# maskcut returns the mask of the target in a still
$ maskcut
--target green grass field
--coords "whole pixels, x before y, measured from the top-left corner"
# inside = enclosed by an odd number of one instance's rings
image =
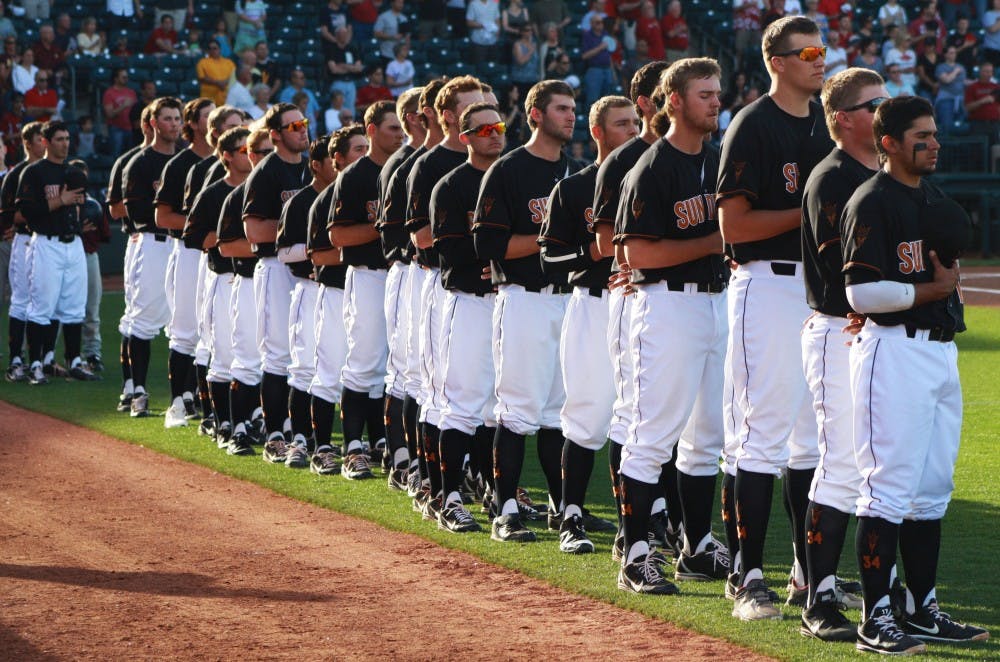
[[[118,335],[115,331],[122,301],[120,293],[104,297],[103,312],[107,368],[104,381],[84,384],[56,381],[43,388],[0,382],[0,398],[13,404],[50,415],[260,485],[289,497],[373,521],[389,529],[408,532],[516,570],[560,587],[754,649],[761,653],[789,660],[857,659],[852,645],[821,644],[798,635],[798,611],[786,608],[783,622],[743,624],[730,617],[731,603],[722,598],[722,582],[682,584],[683,596],[662,598],[625,595],[615,587],[616,567],[610,556],[611,534],[593,535],[599,553],[578,557],[559,553],[556,534],[535,526],[540,543],[514,547],[493,543],[486,533],[459,535],[445,533],[419,518],[404,495],[387,490],[384,479],[355,483],[265,464],[258,455],[251,458],[231,458],[190,428],[164,431],[161,417],[135,421],[113,410],[120,384],[116,363]],[[1000,468],[996,442],[1000,437],[1000,394],[995,376],[1000,372],[1000,310],[977,308],[966,311],[970,331],[960,336],[960,366],[966,405],[962,445],[955,478],[956,490],[945,524],[937,593],[944,608],[958,618],[989,627],[996,638],[1000,636],[1000,575],[989,560],[1000,557]],[[768,539],[766,572],[771,584],[782,592],[792,556],[787,520],[776,494]],[[162,338],[155,343],[150,376],[152,407],[160,413],[167,404],[166,343]],[[930,645],[928,657],[966,660],[1000,659],[1000,646],[995,638],[987,644],[969,647]],[[602,453],[596,466],[589,496],[592,511],[609,519],[614,516],[606,468],[606,455]],[[543,500],[544,482],[530,445],[523,482],[536,500]],[[850,541],[841,563],[843,576],[856,577]],[[67,442],[67,460],[87,450]],[[485,516],[475,513],[485,531],[488,527]],[[858,611],[847,615],[856,620]]]

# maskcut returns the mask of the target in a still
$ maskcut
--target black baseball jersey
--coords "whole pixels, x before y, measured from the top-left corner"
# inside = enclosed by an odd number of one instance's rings
[[[149,232],[162,235],[166,235],[166,230],[155,227],[154,201],[165,165],[174,155],[159,152],[151,146],[142,150],[131,159],[125,167],[123,175],[123,187],[125,207],[132,225],[136,232]]]
[[[254,216],[264,219],[277,220],[280,216],[282,207],[305,183],[303,179],[307,173],[306,158],[297,163],[288,163],[281,159],[277,152],[273,152],[264,158],[250,174],[247,180],[246,197],[244,204],[243,218]],[[255,254],[259,257],[272,257],[276,255],[275,243],[252,244]]]
[[[378,205],[378,178],[381,167],[366,155],[346,168],[336,182],[327,229],[340,225],[375,224]],[[362,245],[342,247],[343,263],[350,266],[362,266],[373,269],[386,269],[388,265],[383,253],[380,239],[375,239]]]
[[[306,244],[309,255],[315,251],[335,250],[329,239],[328,223],[336,185],[331,185],[318,194],[310,207],[308,213],[307,239]],[[347,264],[337,265],[317,265],[313,267],[314,280],[322,285],[342,289],[345,285]]]
[[[217,237],[220,244],[229,241],[246,239],[245,229],[242,221],[247,180],[245,181],[230,192],[224,200],[217,227]],[[258,260],[256,256],[251,258],[231,258],[234,272],[244,277],[251,277]]]
[[[25,168],[21,174],[17,191],[15,207],[24,217],[27,226],[33,232],[45,235],[59,235],[80,234],[82,230],[80,215],[80,205],[62,206],[50,211],[48,205],[48,200],[58,197],[67,182],[68,166],[64,163],[55,163],[47,159],[41,159]]]
[[[813,171],[808,180],[803,193],[802,214],[803,229],[801,234],[803,266],[807,299],[811,308],[827,315],[843,317],[852,312],[846,297],[841,246],[841,216],[845,205],[858,186],[875,173],[839,148],[835,148]]]
[[[380,171],[378,188],[379,194],[379,205],[376,226],[381,234],[383,251],[387,262],[400,261],[408,264],[407,239],[402,224],[385,225],[385,215],[386,205],[391,204],[390,187],[393,175],[410,156],[416,152],[417,148],[407,143],[402,146],[390,156]],[[402,204],[400,213],[405,214],[406,205]],[[422,154],[424,149],[421,144],[420,149]],[[405,183],[405,177],[401,180]]]
[[[850,198],[844,210],[842,240],[845,281],[847,286],[883,280],[914,284],[932,282],[933,268],[921,233],[920,210],[931,200],[944,197],[944,192],[923,178],[919,188],[911,188],[881,171],[861,184]],[[941,328],[958,332],[966,330],[960,290],[956,289],[947,299],[932,302],[906,310],[888,313],[872,313],[867,316],[877,324],[887,326],[906,324],[923,329]]]
[[[445,289],[456,290],[472,294],[483,294],[494,291],[492,283],[482,278],[484,268],[489,265],[488,261],[477,259],[471,229],[478,192],[484,172],[466,162],[446,175],[433,188],[430,201],[431,226],[434,243],[439,255],[441,267],[442,284]]]
[[[466,161],[468,154],[467,150],[458,151],[452,150],[442,143],[429,150],[415,161],[407,179],[407,207],[405,228],[408,233],[415,233],[430,224],[430,198],[434,187],[442,177]],[[425,249],[417,249],[417,259],[422,266],[439,267],[440,261],[436,249],[432,246]]]
[[[556,183],[575,172],[577,163],[561,152],[559,160],[551,161],[534,156],[524,146],[513,150],[496,161],[485,174],[480,188],[472,231],[477,255],[482,259],[490,260],[494,284],[516,284],[536,290],[549,285],[550,281],[542,271],[540,257],[534,254],[514,259],[504,258],[512,234],[537,236],[548,205],[549,195]]]
[[[613,258],[609,257],[594,261],[591,256],[590,247],[595,240],[592,202],[598,169],[598,164],[591,164],[575,174],[559,182],[552,192],[538,242],[545,247],[546,255],[542,261],[543,269],[550,279],[563,279],[571,285],[592,289],[605,289],[610,276]]]
[[[714,191],[719,165],[719,153],[707,144],[697,156],[681,152],[665,139],[661,139],[641,156],[623,183],[619,213],[620,232],[616,233],[616,243],[632,237],[654,240],[685,240],[705,237],[719,230]],[[638,284],[648,284],[665,281],[723,286],[730,275],[721,255],[708,255],[688,262],[668,267],[632,271],[632,281]]]
[[[0,227],[4,230],[13,226],[16,233],[27,235],[31,233],[24,224],[15,224],[14,219],[19,182],[22,173],[29,164],[26,160],[22,160],[6,173],[0,186]]]
[[[379,218],[380,222],[379,228],[382,238],[384,250],[394,249],[394,254],[407,263],[416,255],[416,251],[405,228],[405,223],[408,205],[407,179],[416,161],[428,151],[422,144],[402,162],[390,178],[388,191],[382,199]]]
[[[109,184],[106,196],[106,202],[108,206],[122,202],[124,198],[123,177],[125,167],[136,154],[143,149],[142,145],[138,145],[124,152],[114,163],[110,173]],[[136,231],[133,226],[127,214],[121,220],[122,226],[122,231],[126,234],[132,234]]]
[[[221,180],[203,188],[195,199],[188,217],[183,240],[186,247],[194,249],[202,250],[206,238],[209,234],[217,231],[219,221],[226,198],[236,188]],[[232,260],[222,257],[216,245],[207,250],[208,259],[207,264],[209,269],[218,274],[233,272]]]
[[[614,225],[621,195],[621,187],[626,175],[651,145],[637,135],[611,152],[599,166],[596,177],[592,208],[595,225],[605,223]]]
[[[314,186],[310,185],[301,189],[286,202],[282,209],[278,224],[276,243],[277,248],[289,248],[297,244],[306,244],[308,229],[308,213],[318,194]],[[285,264],[294,276],[299,278],[310,279],[314,265],[308,260]]]
[[[719,201],[741,194],[748,199],[753,210],[786,210],[801,207],[802,189],[812,170],[834,147],[828,133],[822,108],[818,103],[810,102],[810,114],[806,117],[795,117],[780,109],[770,96],[766,95],[742,109],[733,120],[724,138],[717,189]],[[740,264],[755,260],[801,260],[801,230],[797,228],[770,238],[727,246],[727,253]]]
[[[184,180],[183,199],[183,212],[188,213],[198,193],[210,183],[214,183],[225,176],[224,164],[213,154],[195,163],[188,171]]]
[[[188,173],[194,166],[202,160],[189,146],[175,155],[166,164],[160,178],[160,185],[154,200],[154,206],[165,205],[169,206],[171,210],[177,213],[187,213],[189,208],[184,205],[185,185]],[[183,230],[168,230],[169,236],[178,237],[183,235]]]

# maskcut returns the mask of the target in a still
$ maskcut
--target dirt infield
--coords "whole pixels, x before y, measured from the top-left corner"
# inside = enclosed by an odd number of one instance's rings
[[[334,658],[431,659],[536,658],[550,652],[567,659],[638,659],[664,656],[687,660],[764,659],[741,648],[575,595],[414,537],[278,496],[272,492],[52,419],[0,403],[0,419],[5,421],[0,446],[0,652],[3,659],[329,659]]]
[[[996,307],[1000,307],[1000,268],[994,267],[962,267],[962,285],[965,303],[969,305],[976,305]]]

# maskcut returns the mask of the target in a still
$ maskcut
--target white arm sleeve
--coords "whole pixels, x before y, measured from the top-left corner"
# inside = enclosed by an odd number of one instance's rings
[[[277,257],[281,263],[291,263],[304,261],[308,261],[308,258],[305,244],[295,244],[294,246],[279,249]]]
[[[848,301],[853,309],[862,314],[895,312],[908,309],[913,306],[915,298],[915,289],[913,285],[894,281],[883,280],[874,282],[846,286],[846,292]]]

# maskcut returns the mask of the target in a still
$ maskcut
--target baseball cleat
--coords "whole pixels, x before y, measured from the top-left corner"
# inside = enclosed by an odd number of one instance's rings
[[[310,472],[319,475],[334,475],[340,471],[340,463],[331,446],[327,445],[323,445],[317,449],[310,461]]]
[[[43,367],[39,364],[35,364],[30,370],[28,374],[28,383],[31,385],[44,385],[48,383],[48,379],[44,372]]]
[[[351,453],[345,457],[341,466],[341,475],[348,480],[359,480],[373,478],[374,476],[371,469],[368,457],[365,453]]]
[[[124,392],[120,394],[118,403],[116,407],[116,410],[123,413],[131,411],[131,404],[133,397],[133,393],[124,393]]]
[[[407,483],[406,470],[405,466],[394,468],[388,475],[387,481],[389,488],[395,490],[403,492],[407,491]]]
[[[857,630],[842,613],[834,590],[828,590],[817,595],[814,604],[803,611],[801,618],[800,634],[806,637],[813,638],[826,642],[855,641],[857,637]]]
[[[174,399],[172,403],[165,412],[164,427],[168,429],[183,427],[187,427],[187,420],[185,417],[185,412],[182,399],[179,396]]]
[[[274,432],[269,437],[264,446],[262,453],[262,457],[265,462],[276,464],[280,464],[285,462],[288,451],[288,446],[281,432]]]
[[[614,532],[618,528],[617,523],[602,518],[592,514],[587,508],[583,508],[583,523],[586,530],[593,532]]]
[[[130,416],[133,418],[140,418],[149,416],[148,394],[144,393],[135,393],[132,398]]]
[[[442,498],[440,495],[423,501],[422,516],[423,519],[429,521],[438,521],[440,513],[442,510]]]
[[[902,620],[902,631],[915,639],[926,641],[950,642],[983,641],[989,639],[989,631],[979,627],[963,624],[954,620],[946,613],[940,611],[936,600],[931,600],[928,604],[912,614],[907,613]]]
[[[185,393],[182,399],[183,406],[185,414],[185,418],[188,420],[194,420],[201,417],[201,415],[198,411],[196,404],[191,394]]]
[[[91,372],[96,373],[102,373],[104,369],[104,365],[102,359],[96,355],[92,355],[87,358],[86,362]]]
[[[674,531],[671,527],[666,510],[651,514],[649,522],[648,544],[652,548],[659,548],[675,557],[679,556],[682,546],[682,534],[680,529]]]
[[[304,468],[309,466],[310,460],[308,450],[308,443],[305,436],[300,434],[294,436],[292,442],[287,448],[287,452],[285,460],[285,466],[289,468]]]
[[[613,542],[612,551],[612,560],[618,563],[621,563],[625,555],[625,539],[623,530],[619,529],[616,534]]]
[[[540,511],[538,507],[533,503],[527,491],[523,487],[518,487],[516,493],[516,500],[520,517],[528,521],[537,521],[546,518],[546,513]]]
[[[213,437],[219,450],[227,449],[233,433],[232,432],[231,424],[227,421],[220,424],[214,431]]]
[[[18,362],[16,363],[12,363],[8,368],[5,376],[7,381],[13,383],[25,381],[28,379],[28,374],[22,363]]]
[[[726,582],[724,596],[726,599],[735,600],[736,595],[740,587],[740,573],[736,572],[729,575]],[[777,593],[768,587],[769,596],[772,602],[776,603],[780,601],[780,599]]]
[[[699,581],[724,580],[729,576],[730,564],[728,553],[725,549],[720,547],[713,542],[709,542],[702,552],[689,555],[682,552],[678,558],[674,578],[681,581],[690,580]]]
[[[497,516],[493,521],[491,531],[491,539],[501,542],[534,542],[536,538],[535,534],[524,526],[519,515],[516,514]]]
[[[438,516],[438,525],[441,529],[460,533],[478,531],[482,530],[480,526],[462,504],[458,502],[452,501],[445,505],[441,510]]]
[[[739,589],[736,593],[732,615],[744,621],[771,620],[782,620],[782,615],[771,598],[771,593],[763,579],[755,579]]]
[[[215,421],[214,416],[210,416],[202,419],[202,420],[199,424],[197,434],[203,436],[215,436]]]
[[[862,588],[859,582],[845,580],[837,577],[835,579],[835,590],[837,599],[843,609],[862,609]]]
[[[873,610],[871,617],[859,625],[857,632],[856,648],[860,651],[873,652],[888,655],[912,655],[926,652],[926,644],[904,632],[897,623],[893,615],[891,607],[885,606]]]
[[[69,376],[68,370],[63,366],[54,362],[46,363],[43,366],[43,371],[46,376],[64,378]]]
[[[809,587],[808,584],[800,586],[795,582],[794,577],[790,574],[786,587],[787,596],[786,605],[796,607],[805,607],[808,600]]]
[[[96,381],[100,379],[100,377],[94,374],[87,365],[86,363],[80,362],[70,368],[69,373],[69,377],[78,381]]]
[[[408,496],[415,499],[421,488],[421,478],[417,467],[412,466],[407,470],[406,481],[406,491]]]
[[[563,519],[559,531],[559,538],[560,542],[559,547],[560,551],[567,553],[579,554],[590,553],[594,553],[594,546],[591,540],[587,536],[582,516],[574,515]]]
[[[235,432],[229,442],[227,448],[227,454],[238,456],[246,456],[255,454],[251,445],[248,435],[244,432]]]
[[[680,592],[677,586],[670,582],[663,574],[662,567],[646,555],[640,555],[631,562],[623,564],[620,570],[618,578],[618,588],[626,591],[643,594],[658,595],[675,595]]]

